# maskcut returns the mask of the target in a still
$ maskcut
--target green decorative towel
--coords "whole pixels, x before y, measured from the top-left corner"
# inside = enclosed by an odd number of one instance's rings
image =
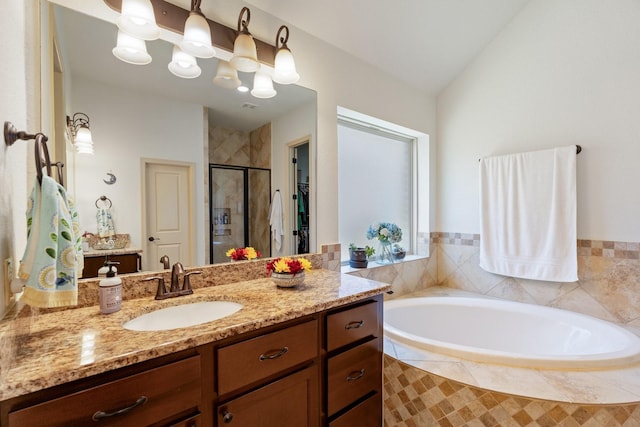
[[[115,234],[115,230],[110,210],[107,208],[99,208],[96,215],[97,223],[97,227],[98,235],[102,238],[111,239]]]
[[[31,194],[27,211],[27,244],[20,266],[19,277],[27,282],[21,301],[32,306],[48,308],[77,305],[77,281],[83,264],[80,229],[77,212],[69,202],[65,189],[49,176],[43,176],[41,184],[36,182]]]

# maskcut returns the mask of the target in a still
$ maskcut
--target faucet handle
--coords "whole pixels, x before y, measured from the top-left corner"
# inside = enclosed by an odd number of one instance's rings
[[[193,274],[200,274],[203,272],[201,271],[192,271],[184,274],[182,292],[186,292],[191,293],[193,292],[192,287],[190,281],[190,276]]]
[[[163,299],[167,297],[165,295],[167,292],[164,281],[164,277],[158,276],[155,276],[147,278],[142,280],[145,281],[158,280],[158,285],[156,294],[155,299]]]

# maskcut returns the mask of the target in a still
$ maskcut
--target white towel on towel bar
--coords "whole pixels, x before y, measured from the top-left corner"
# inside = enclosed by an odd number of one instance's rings
[[[490,272],[507,276],[547,281],[570,282],[578,280],[577,273],[576,190],[576,146],[566,147],[480,159],[480,226],[481,230],[480,253],[480,267]]]

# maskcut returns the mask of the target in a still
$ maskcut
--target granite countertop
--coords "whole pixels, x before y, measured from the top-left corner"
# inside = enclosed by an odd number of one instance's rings
[[[150,297],[125,300],[120,311],[107,315],[100,314],[99,307],[95,306],[42,313],[35,309],[19,304],[7,314],[0,324],[0,401],[36,391],[201,345],[335,307],[388,291],[392,286],[383,283],[320,269],[307,272],[305,283],[295,288],[277,288],[268,278],[264,278],[196,289],[193,295],[157,301]],[[141,314],[174,305],[207,300],[224,300],[242,303],[244,308],[230,316],[200,325],[167,331],[139,332],[123,329],[123,323]]]
[[[110,255],[123,255],[137,253],[143,253],[142,249],[138,248],[130,247],[125,248],[117,249],[108,249],[104,250],[96,249],[92,249],[83,252],[83,256],[86,258],[92,257],[96,257]]]

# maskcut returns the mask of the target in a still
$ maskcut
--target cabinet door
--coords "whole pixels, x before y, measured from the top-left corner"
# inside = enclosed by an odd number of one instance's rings
[[[232,427],[315,427],[319,425],[318,385],[317,380],[317,369],[314,365],[303,370],[279,380],[218,406],[217,411],[218,426],[228,425]]]

